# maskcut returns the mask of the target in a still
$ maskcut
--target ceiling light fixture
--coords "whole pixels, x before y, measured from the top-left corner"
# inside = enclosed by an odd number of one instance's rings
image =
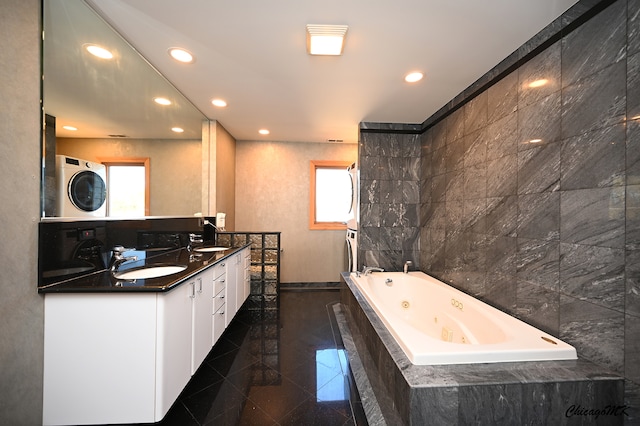
[[[190,52],[186,50],[181,48],[173,47],[168,50],[169,55],[174,59],[182,63],[193,63],[195,60],[194,56]]]
[[[258,132],[262,135],[266,135],[270,134],[270,131],[266,129],[260,129]]]
[[[184,129],[179,127],[172,127],[171,130],[176,133],[183,133],[184,131]]]
[[[423,73],[421,72],[415,71],[417,72],[412,72],[406,75],[404,79],[405,79],[406,82],[413,83],[420,81],[423,77]]]
[[[171,105],[172,102],[169,99],[161,97],[156,97],[155,99],[154,97],[154,102],[156,102],[156,103],[164,106]]]
[[[93,44],[85,44],[84,46],[87,51],[93,55],[99,58],[104,59],[111,59],[113,58],[113,54],[108,50],[100,46]]]
[[[227,106],[227,102],[221,99],[213,99],[211,102],[214,106],[219,107],[225,107]]]
[[[71,131],[77,131],[78,129],[76,127],[68,125],[64,125],[66,126],[63,126],[63,129]]]
[[[309,54],[314,55],[341,55],[344,47],[344,38],[348,29],[348,25],[306,25],[307,37],[307,49]]]

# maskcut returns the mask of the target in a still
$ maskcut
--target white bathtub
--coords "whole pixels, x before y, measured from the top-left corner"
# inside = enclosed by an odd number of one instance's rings
[[[354,272],[350,277],[414,365],[427,365],[485,363],[577,359],[575,348],[436,279],[421,272],[412,272],[405,274],[398,272],[376,272],[358,277]]]

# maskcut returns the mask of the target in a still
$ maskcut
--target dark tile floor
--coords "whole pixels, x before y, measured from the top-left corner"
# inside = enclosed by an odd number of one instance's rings
[[[160,425],[200,426],[209,425],[367,425],[366,420],[336,325],[332,305],[339,301],[339,291],[281,291],[278,311],[255,311],[241,310],[222,336]]]

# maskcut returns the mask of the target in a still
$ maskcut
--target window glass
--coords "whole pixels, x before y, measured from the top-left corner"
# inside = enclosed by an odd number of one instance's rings
[[[347,168],[351,163],[339,161],[312,161],[310,171],[311,180],[310,197],[310,229],[347,229],[345,224],[349,217],[353,192],[351,181]]]
[[[112,165],[108,167],[108,188],[107,192],[108,200],[108,216],[114,216],[140,217],[145,216],[145,209],[146,173],[144,165]]]

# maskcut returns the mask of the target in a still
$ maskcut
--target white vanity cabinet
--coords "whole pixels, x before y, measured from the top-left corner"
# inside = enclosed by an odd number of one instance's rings
[[[83,424],[154,423],[163,418],[235,314],[236,294],[235,282],[227,280],[233,255],[189,278],[171,290],[163,292],[99,293],[45,293],[43,420],[44,425]],[[226,313],[229,298],[233,299],[233,309]],[[236,269],[231,272],[235,279]]]

